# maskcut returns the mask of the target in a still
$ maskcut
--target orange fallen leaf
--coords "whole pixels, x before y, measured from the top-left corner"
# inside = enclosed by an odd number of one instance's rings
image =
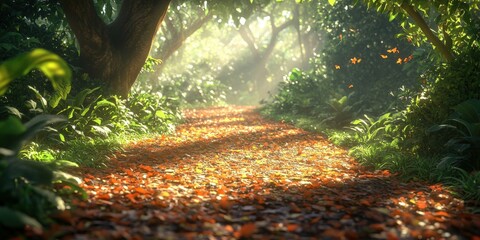
[[[298,228],[299,230],[299,225],[295,224],[288,224],[286,227],[286,228],[288,232],[293,232],[297,230]]]
[[[240,237],[244,237],[246,238],[250,237],[257,231],[257,227],[256,227],[255,223],[249,223],[242,225],[242,226],[239,231],[239,233]]]
[[[230,232],[234,232],[234,228],[230,225],[227,225],[224,227],[226,231]]]
[[[149,172],[153,171],[153,168],[151,166],[141,165],[138,167],[140,168],[148,172]]]
[[[150,192],[149,191],[145,189],[140,187],[136,187],[134,190],[137,192],[141,194],[149,194]]]
[[[135,195],[133,194],[127,194],[126,196],[132,203],[136,203],[139,202],[135,199]]]
[[[231,201],[229,201],[228,197],[224,196],[226,197],[221,198],[220,203],[219,202],[220,207],[226,210],[230,209],[232,205],[233,205]]]
[[[444,211],[437,211],[439,212],[435,212],[434,215],[439,216],[446,217],[450,217],[450,214]]]
[[[423,210],[427,208],[427,202],[424,200],[418,200],[416,204],[416,206],[419,208],[417,209]]]

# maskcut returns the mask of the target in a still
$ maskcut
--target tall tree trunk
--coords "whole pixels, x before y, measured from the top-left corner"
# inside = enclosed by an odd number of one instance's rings
[[[80,57],[82,65],[92,78],[104,82],[110,93],[126,97],[128,94],[148,56],[153,40],[162,21],[166,14],[170,0],[124,0],[117,17],[111,24],[105,24],[96,12],[93,0],[80,1],[64,0],[60,0],[61,6],[64,12],[68,22],[74,33],[80,46]]]

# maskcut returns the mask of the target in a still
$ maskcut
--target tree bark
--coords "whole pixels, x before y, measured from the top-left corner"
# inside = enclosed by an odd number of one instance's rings
[[[61,6],[64,12],[68,22],[74,33],[80,46],[80,57],[82,66],[91,77],[104,83],[110,93],[126,97],[128,94],[148,56],[153,40],[156,35],[157,31],[166,14],[170,0],[124,0],[117,17],[111,24],[105,24],[96,12],[93,0],[80,1],[66,0],[60,0]]]
[[[405,3],[403,3],[402,5],[401,3],[401,8],[405,10],[407,13],[415,22],[420,28],[427,38],[435,47],[440,54],[449,62],[455,59],[451,49],[437,37],[433,32],[424,19],[412,6]]]

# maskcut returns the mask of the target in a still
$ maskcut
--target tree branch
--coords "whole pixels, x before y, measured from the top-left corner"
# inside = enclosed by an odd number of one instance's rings
[[[448,62],[454,60],[454,56],[451,49],[438,38],[433,32],[424,19],[412,6],[405,3],[401,3],[401,8],[405,10],[407,13],[415,22],[420,28],[423,32],[427,38],[436,48],[441,54]]]
[[[185,29],[180,29],[180,31],[173,26],[173,23],[170,23],[169,31],[173,31],[176,33],[172,35],[172,39],[170,39],[165,43],[166,45],[159,57],[164,61],[170,57],[174,53],[182,46],[184,41],[187,39],[203,26],[207,22],[212,19],[213,14],[209,14],[196,20],[190,25]]]
[[[249,48],[253,55],[257,57],[258,56],[260,55],[259,51],[254,41],[256,41],[248,34],[249,29],[248,25],[244,25],[239,28],[239,32],[242,38],[247,44]]]

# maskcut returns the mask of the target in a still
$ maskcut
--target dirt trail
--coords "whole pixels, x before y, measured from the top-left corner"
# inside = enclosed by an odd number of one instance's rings
[[[236,239],[241,238],[264,239],[414,239],[423,238],[442,239],[480,239],[480,216],[463,213],[462,201],[453,198],[442,186],[399,182],[387,171],[370,172],[362,168],[340,148],[334,146],[318,134],[309,133],[286,124],[265,120],[247,106],[186,111],[187,122],[179,127],[174,135],[132,143],[123,154],[118,154],[106,169],[82,169],[76,173],[84,179],[83,186],[90,195],[89,201],[76,203],[76,210],[60,214],[57,218],[66,224],[53,227],[51,233],[55,232],[58,238],[71,239]]]

